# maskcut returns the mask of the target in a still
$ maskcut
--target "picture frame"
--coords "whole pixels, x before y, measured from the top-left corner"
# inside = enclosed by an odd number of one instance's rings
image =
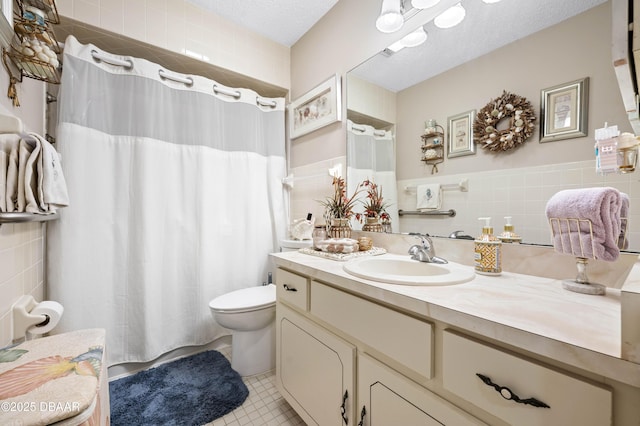
[[[588,136],[588,95],[589,77],[580,79],[541,90],[540,137],[540,143]]]
[[[319,129],[327,125],[341,120],[341,110],[342,106],[341,97],[341,80],[339,75],[336,74],[289,104],[289,130],[290,138],[294,139]]]
[[[448,134],[447,157],[452,158],[469,155],[473,155],[476,153],[473,132],[473,123],[475,119],[476,110],[471,110],[460,114],[448,117]]]

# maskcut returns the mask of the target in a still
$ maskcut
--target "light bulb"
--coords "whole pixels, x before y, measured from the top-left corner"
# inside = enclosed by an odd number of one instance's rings
[[[421,25],[418,29],[407,35],[401,39],[401,42],[404,47],[415,47],[423,43],[427,40],[427,33]]]
[[[412,0],[411,4],[413,8],[420,9],[426,9],[432,7],[436,5],[441,1],[439,0]]]
[[[383,0],[380,14],[376,21],[376,28],[383,33],[391,33],[400,29],[404,23],[404,18],[402,13],[400,0]]]
[[[453,27],[459,24],[465,18],[466,12],[462,5],[459,3],[454,6],[446,10],[438,16],[434,18],[434,23],[437,27],[445,29]]]

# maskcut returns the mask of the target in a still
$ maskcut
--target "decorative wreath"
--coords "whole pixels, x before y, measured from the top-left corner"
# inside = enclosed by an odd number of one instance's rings
[[[491,151],[506,151],[517,147],[525,142],[534,133],[535,114],[530,102],[524,97],[504,91],[501,96],[492,100],[480,110],[475,119],[473,126],[474,140],[482,145],[482,147]],[[508,128],[501,130],[497,128],[498,123],[505,118],[510,119]]]

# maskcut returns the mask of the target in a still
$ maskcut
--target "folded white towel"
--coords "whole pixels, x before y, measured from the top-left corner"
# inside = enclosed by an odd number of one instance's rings
[[[37,194],[41,211],[47,213],[54,213],[60,207],[65,207],[69,205],[69,200],[66,183],[60,162],[59,154],[51,144],[39,135],[33,133],[29,134],[35,139],[40,146],[40,152],[36,160],[36,165],[38,177]]]
[[[442,188],[440,184],[423,184],[417,186],[417,209],[421,211],[426,210],[437,210],[441,208],[442,204]]]
[[[23,179],[19,180],[23,183],[24,203],[22,206],[19,202],[19,211],[24,211],[32,213],[39,213],[40,211],[37,192],[38,188],[38,179],[37,162],[41,152],[41,144],[31,141],[20,140],[21,151],[27,147],[31,150],[26,162]]]
[[[11,152],[18,149],[19,143],[19,136],[14,134],[0,134],[0,212],[8,212],[7,207],[7,177]],[[16,178],[11,181],[13,182],[17,182],[17,175]],[[17,173],[17,168],[15,170]]]
[[[6,206],[6,212],[13,212],[17,210],[19,179],[19,139],[16,139],[15,144],[9,144],[8,160],[7,171],[5,196]]]

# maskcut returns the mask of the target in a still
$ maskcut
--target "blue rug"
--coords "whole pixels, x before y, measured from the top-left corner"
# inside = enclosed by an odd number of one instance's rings
[[[111,426],[150,425],[189,425],[198,426],[212,421],[232,411],[244,402],[249,393],[239,374],[232,369],[227,359],[217,351],[207,351],[158,366],[112,382],[110,384]]]

